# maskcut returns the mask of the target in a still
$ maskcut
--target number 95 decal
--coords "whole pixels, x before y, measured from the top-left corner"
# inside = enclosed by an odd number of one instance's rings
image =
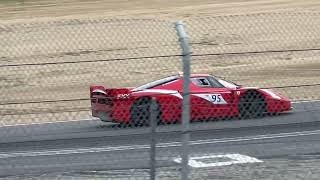
[[[215,104],[227,104],[222,95],[220,94],[209,94],[210,101]]]
[[[222,96],[219,94],[216,95],[216,94],[212,95],[211,94],[212,101],[215,102],[221,102]]]
[[[196,96],[204,99],[211,102],[211,103],[216,104],[227,104],[227,103],[221,94],[193,94]]]

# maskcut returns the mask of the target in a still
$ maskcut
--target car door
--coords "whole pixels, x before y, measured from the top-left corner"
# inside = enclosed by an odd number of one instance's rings
[[[233,92],[229,89],[222,86],[221,84],[213,82],[207,77],[195,77],[191,79],[190,87],[191,97],[191,113],[192,119],[205,119],[219,117],[228,116],[232,109],[233,96]]]

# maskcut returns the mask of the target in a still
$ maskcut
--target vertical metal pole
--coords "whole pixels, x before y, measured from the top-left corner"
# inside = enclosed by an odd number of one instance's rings
[[[157,120],[156,122],[157,116],[157,107],[155,98],[152,98],[151,102],[150,111],[150,124],[151,128],[150,137],[151,137],[150,142],[151,140],[150,145],[150,180],[155,180],[156,174],[156,158],[155,160],[156,154],[156,132]]]
[[[190,134],[189,130],[190,116],[190,92],[189,88],[190,80],[190,69],[191,55],[191,51],[189,45],[189,40],[182,21],[179,21],[175,23],[176,30],[179,37],[180,45],[182,50],[183,70],[183,77],[184,81],[183,88],[183,101],[182,124],[183,128],[182,129],[182,150],[181,155],[182,161],[182,170],[181,179],[184,180],[188,180],[189,174],[189,164],[188,166],[189,158],[189,146]]]

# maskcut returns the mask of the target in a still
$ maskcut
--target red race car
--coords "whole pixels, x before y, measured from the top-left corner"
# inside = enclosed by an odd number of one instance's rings
[[[102,121],[119,123],[122,125],[148,125],[149,122],[151,98],[155,99],[157,118],[158,123],[175,123],[181,121],[182,111],[182,106],[183,76],[179,74],[163,78],[143,85],[135,88],[108,88],[103,86],[95,85],[90,86],[90,92],[92,116],[97,117]],[[291,110],[291,101],[286,97],[272,90],[252,87],[244,87],[209,74],[191,74],[190,79],[190,101],[191,121],[206,120],[211,119],[235,117],[248,118],[260,116],[267,113],[278,113]]]

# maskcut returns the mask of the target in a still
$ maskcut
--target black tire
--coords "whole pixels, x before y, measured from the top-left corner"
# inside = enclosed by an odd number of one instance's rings
[[[131,124],[135,127],[149,126],[150,124],[150,114],[151,98],[145,97],[147,98],[141,98],[136,101],[133,105],[131,109]],[[157,124],[159,124],[162,122],[161,119],[161,112],[160,108],[159,103],[156,103],[156,116]]]
[[[118,128],[122,128],[120,129],[130,127],[130,124],[126,123],[120,123],[115,126]]]
[[[240,98],[240,103],[239,101],[238,107],[240,114],[240,118],[246,119],[249,118],[254,118],[261,117],[265,114],[266,110],[266,103],[265,99],[263,95],[256,91],[247,91],[245,95]]]

